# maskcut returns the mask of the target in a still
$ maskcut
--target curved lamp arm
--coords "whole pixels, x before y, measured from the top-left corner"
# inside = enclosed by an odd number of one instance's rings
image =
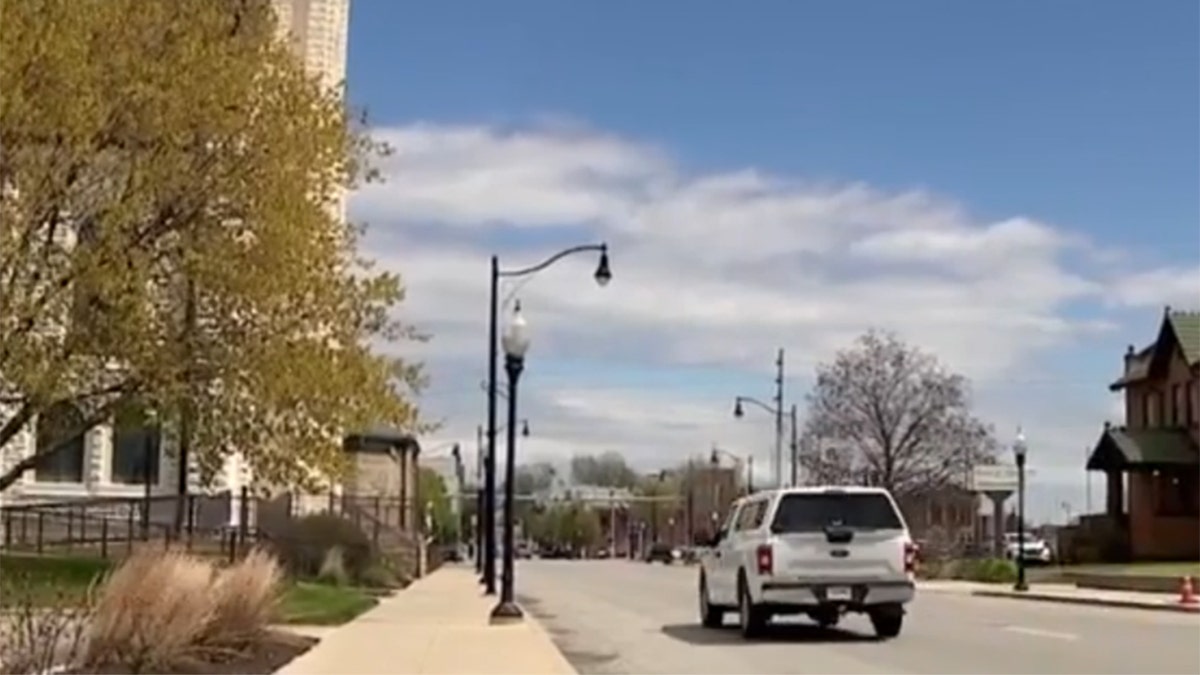
[[[498,388],[495,393],[499,398],[503,400],[507,400],[508,396],[506,392]],[[481,390],[486,394],[488,391],[487,381],[480,381],[479,385]],[[499,426],[496,432],[499,433]]]
[[[734,461],[739,466],[744,462],[744,458],[731,452],[714,445],[712,448],[712,454],[715,456],[724,456]]]
[[[735,405],[740,406],[740,404],[747,403],[755,405],[772,415],[778,414],[778,411],[772,406],[752,397],[744,396],[737,396],[735,399]]]
[[[559,260],[570,255],[583,252],[597,251],[603,254],[607,253],[607,244],[589,244],[576,246],[563,250],[551,256],[540,263],[529,267],[512,270],[502,270],[498,272],[498,276],[508,278],[521,277],[536,273],[550,266]]]

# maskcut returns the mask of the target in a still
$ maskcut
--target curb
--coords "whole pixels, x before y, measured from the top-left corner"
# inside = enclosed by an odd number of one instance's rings
[[[1037,601],[1066,604],[1098,606],[1191,614],[1200,614],[1200,606],[1173,604],[1154,604],[1136,601],[1098,598],[1080,597],[1033,593],[1025,593],[1019,594],[999,591],[977,590],[970,594],[979,597],[1002,598],[1017,600]]]
[[[525,609],[524,623],[529,630],[537,635],[544,644],[544,648],[555,655],[558,667],[557,672],[563,675],[577,675],[578,671],[555,641],[550,632],[532,612]]]

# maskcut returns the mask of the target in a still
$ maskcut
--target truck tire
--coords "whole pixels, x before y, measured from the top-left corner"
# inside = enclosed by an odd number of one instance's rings
[[[701,623],[705,628],[720,628],[723,624],[725,608],[711,604],[708,590],[706,576],[701,572],[699,580],[699,600]]]
[[[759,606],[753,603],[744,574],[739,574],[738,586],[739,610],[739,626],[743,639],[753,639],[759,637],[765,629],[767,621],[767,613]]]

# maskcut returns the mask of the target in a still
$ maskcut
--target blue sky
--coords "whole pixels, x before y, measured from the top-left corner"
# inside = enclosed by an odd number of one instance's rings
[[[517,122],[550,112],[582,117],[598,126],[671,146],[687,161],[703,168],[748,164],[898,187],[922,186],[957,195],[983,214],[1025,210],[1138,247],[1145,229],[1192,236],[1200,217],[1198,148],[1200,141],[1197,53],[1200,5],[1186,0],[1163,0],[1151,6],[1101,0],[993,3],[919,0],[915,2],[756,0],[752,5],[712,0],[581,2],[546,0],[403,2],[355,0],[351,28],[349,82],[352,101],[367,107],[377,124],[416,119]]]
[[[852,336],[850,321],[831,334],[812,318],[779,323],[738,315],[750,286],[808,282],[795,275],[811,260],[851,291],[856,257],[834,266],[832,249],[796,244],[800,229],[776,246],[761,229],[855,202],[829,223],[844,229],[898,207],[886,197],[933,195],[938,205],[896,220],[941,228],[944,210],[961,210],[953,230],[978,234],[1011,219],[1027,219],[1043,229],[1016,229],[1013,238],[1048,232],[1087,239],[1088,245],[1032,250],[1033,238],[1010,250],[1038,261],[977,262],[995,272],[993,290],[1014,279],[997,304],[1036,334],[1008,331],[996,341],[1028,338],[1029,347],[983,344],[969,324],[958,340],[940,330],[930,343],[865,306],[863,323],[893,327],[976,376],[983,413],[1001,429],[1033,418],[1053,430],[1042,509],[1053,512],[1059,500],[1081,505],[1082,476],[1072,468],[1113,405],[1102,385],[1115,375],[1124,343],[1149,340],[1164,302],[1195,299],[1200,246],[1199,4],[1183,0],[1144,3],[1071,0],[976,3],[926,0],[904,3],[674,0],[598,2],[447,0],[435,3],[353,0],[348,73],[349,96],[399,149],[382,192],[352,203],[352,213],[370,221],[377,255],[406,275],[413,297],[411,318],[437,335],[427,350],[434,382],[426,403],[451,435],[472,433],[482,402],[476,387],[482,360],[468,357],[471,335],[481,332],[486,300],[442,275],[475,269],[484,276],[488,251],[535,260],[552,245],[604,236],[614,242],[614,284],[602,294],[583,288],[588,315],[539,297],[562,330],[547,325],[533,386],[545,385],[529,404],[555,434],[539,451],[560,454],[606,442],[641,464],[667,463],[704,435],[757,452],[765,437],[707,425],[668,451],[669,438],[645,428],[641,441],[576,426],[635,426],[633,419],[570,417],[592,391],[654,393],[654,400],[688,402],[687,415],[737,393],[769,393],[770,343],[797,347],[796,392],[832,337]],[[762,237],[760,255],[723,259],[678,243],[694,240],[676,220],[647,217],[642,229],[623,227],[607,208],[617,188],[649,211],[661,185],[699,184],[714,178],[748,180],[773,199],[763,206],[741,192],[736,210],[722,191],[721,221],[696,227],[696,238],[744,227]],[[686,254],[712,262],[702,280],[713,305],[727,296],[731,309],[655,323],[652,316],[616,317],[642,287],[620,289],[623,266],[656,263]],[[709,330],[720,319],[725,341],[694,354],[638,348]],[[928,287],[930,260],[917,260],[887,257],[887,278],[919,272],[920,292],[894,298],[950,297]],[[735,339],[738,321],[762,343],[761,369],[748,365]],[[1076,275],[1095,287],[1044,300],[1045,286],[1069,284]],[[564,272],[535,286],[541,294],[584,283]],[[792,264],[792,274],[746,281],[769,263]],[[442,308],[463,302],[463,314],[422,315],[422,307]],[[503,195],[480,192],[502,173]],[[865,186],[878,195],[860,204],[853,186]],[[461,176],[489,167],[467,190]],[[974,341],[979,350],[937,348]],[[1001,368],[975,368],[993,354]],[[566,186],[562,199],[547,199],[547,191]],[[425,187],[395,196],[404,183]],[[660,201],[680,210],[682,198]],[[580,334],[579,323],[599,322]]]

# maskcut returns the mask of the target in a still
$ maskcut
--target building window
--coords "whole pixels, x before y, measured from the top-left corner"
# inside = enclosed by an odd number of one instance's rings
[[[153,485],[159,481],[161,446],[161,429],[151,421],[144,408],[140,406],[132,405],[122,408],[115,417],[113,431],[111,482],[121,484],[142,484],[148,481]]]
[[[1188,418],[1186,410],[1187,406],[1187,393],[1185,387],[1181,384],[1176,384],[1172,386],[1172,409],[1171,413],[1173,426],[1183,426],[1188,423]]]
[[[1144,427],[1149,428],[1156,428],[1162,426],[1162,397],[1160,393],[1155,391],[1149,391],[1144,396]]]
[[[1199,421],[1197,415],[1198,400],[1200,400],[1200,382],[1193,384],[1190,392],[1187,396],[1186,404],[1187,408],[1187,420],[1188,426],[1196,426]]]
[[[58,403],[39,415],[36,426],[36,452],[38,456],[34,471],[34,481],[46,483],[80,483],[84,482],[85,446],[83,416],[75,406],[67,403]]]
[[[1193,471],[1180,471],[1176,473],[1161,473],[1154,476],[1154,489],[1156,500],[1156,514],[1160,516],[1174,517],[1183,516],[1195,516],[1200,514],[1200,475]]]

